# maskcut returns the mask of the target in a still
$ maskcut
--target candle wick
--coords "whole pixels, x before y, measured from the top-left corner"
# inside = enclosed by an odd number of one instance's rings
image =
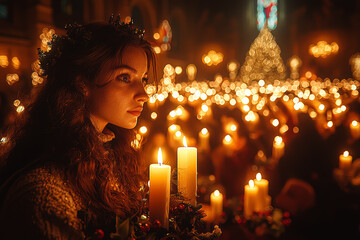
[[[162,166],[162,162],[159,162],[159,165]]]

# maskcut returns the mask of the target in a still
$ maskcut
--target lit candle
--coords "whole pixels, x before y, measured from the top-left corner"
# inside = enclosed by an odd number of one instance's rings
[[[219,219],[217,218],[221,217],[223,209],[223,195],[217,190],[216,190],[211,194],[210,198],[211,202],[212,216],[214,220]]]
[[[173,124],[168,127],[168,134],[167,139],[169,139],[169,145],[174,148],[176,148],[178,145],[176,135],[177,132],[179,132],[178,134],[180,133],[181,136],[181,131],[180,131],[181,129],[179,125]]]
[[[247,218],[249,218],[252,214],[255,210],[256,212],[258,193],[258,187],[254,185],[254,181],[250,179],[249,184],[250,185],[245,185],[244,200],[244,216]]]
[[[199,133],[199,146],[200,150],[204,150],[205,151],[209,149],[209,131],[205,128],[203,128]]]
[[[257,210],[260,211],[265,211],[268,205],[268,188],[269,184],[268,180],[264,179],[262,179],[261,173],[257,173],[256,175],[255,186],[259,187],[258,188],[258,200],[257,198],[258,205]]]
[[[179,147],[177,150],[177,161],[178,191],[194,206],[196,206],[197,184],[197,149],[194,147],[187,147],[186,139],[184,136],[183,141],[184,147]]]
[[[150,219],[153,221],[158,219],[164,228],[168,228],[169,209],[170,199],[170,180],[171,166],[162,164],[162,157],[161,148],[159,148],[158,155],[158,164],[150,164],[150,183],[149,192],[150,190],[149,197],[149,209]]]
[[[360,137],[360,126],[359,122],[358,122],[354,120],[350,125],[350,129],[352,136],[356,139]]]
[[[273,146],[272,157],[276,160],[278,160],[284,153],[285,144],[280,136],[276,136],[274,139]]]
[[[352,156],[348,154],[350,153],[348,151],[344,151],[344,153],[339,156],[339,168],[345,170],[349,170],[351,168],[352,160]]]

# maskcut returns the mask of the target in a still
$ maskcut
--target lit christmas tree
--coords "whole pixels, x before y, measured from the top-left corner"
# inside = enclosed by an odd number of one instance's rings
[[[283,80],[286,74],[285,71],[285,67],[282,59],[280,56],[281,51],[274,38],[267,26],[265,26],[260,32],[258,36],[254,41],[250,47],[250,49],[243,65],[240,71],[240,80],[246,83],[249,83],[254,80],[258,81],[262,79],[268,82],[272,82],[275,80]]]

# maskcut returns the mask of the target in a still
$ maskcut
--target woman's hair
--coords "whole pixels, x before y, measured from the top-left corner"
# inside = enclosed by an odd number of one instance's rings
[[[93,23],[82,26],[78,25],[73,25],[68,28],[67,36],[55,37],[52,42],[52,48],[49,53],[40,52],[40,62],[46,82],[33,103],[29,106],[24,114],[22,125],[8,138],[12,143],[9,151],[4,152],[1,157],[6,160],[6,166],[2,173],[8,176],[26,166],[32,165],[32,168],[46,164],[50,162],[63,169],[74,188],[85,199],[89,201],[89,205],[95,213],[99,213],[101,208],[122,216],[132,213],[138,209],[141,200],[139,189],[144,178],[141,172],[141,166],[137,152],[131,146],[131,142],[134,138],[134,131],[109,124],[107,127],[116,135],[113,140],[104,144],[100,139],[99,134],[91,123],[89,110],[83,86],[92,85],[100,72],[121,60],[122,51],[128,46],[140,47],[145,51],[148,62],[148,68],[152,67],[153,75],[156,81],[155,55],[149,42],[143,39],[142,34],[133,25],[111,20],[109,23]]]

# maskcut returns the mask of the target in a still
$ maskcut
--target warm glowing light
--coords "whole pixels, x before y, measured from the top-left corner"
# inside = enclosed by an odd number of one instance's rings
[[[344,157],[348,157],[349,156],[349,152],[348,151],[344,151],[343,155]]]
[[[151,118],[155,120],[157,117],[157,113],[156,112],[152,112],[151,114]]]
[[[202,105],[201,107],[202,111],[207,112],[208,110],[209,109],[207,105]]]
[[[176,115],[180,116],[181,114],[182,116],[183,112],[181,108],[182,107],[178,107],[176,110]]]
[[[231,132],[232,131],[236,131],[237,128],[236,125],[232,124],[230,127]]]
[[[335,54],[338,52],[339,48],[338,44],[335,42],[331,42],[333,43],[329,44],[325,41],[320,41],[315,45],[313,44],[309,46],[309,53],[312,55],[317,58],[321,56],[323,58],[324,58],[331,54]]]
[[[253,180],[249,180],[249,184],[250,188],[254,188],[254,181]]]
[[[16,111],[19,113],[23,112],[25,108],[23,108],[25,107],[21,105],[17,107]]]
[[[207,128],[203,128],[201,131],[202,135],[206,135],[208,132]]]
[[[173,124],[168,128],[172,131],[175,131],[177,128],[177,126]]]
[[[142,126],[141,128],[140,126],[140,130],[139,128],[140,133],[145,134],[148,130],[146,126]]]
[[[213,50],[210,50],[208,53],[203,55],[202,58],[203,63],[209,66],[215,65],[215,66],[222,62],[224,57],[222,53],[218,52],[218,53]]]
[[[1,145],[2,144],[6,143],[8,139],[6,138],[8,137],[2,137],[0,140]]]
[[[293,126],[293,133],[298,133],[299,132],[299,128],[295,126],[294,128]]]
[[[279,120],[278,119],[274,119],[273,121],[272,119],[272,125],[276,127],[279,125]]]
[[[327,124],[327,125],[329,128],[333,127],[333,122],[332,121],[328,121]]]
[[[156,40],[159,40],[160,36],[160,34],[156,32],[156,33],[153,34],[153,38]]]
[[[170,117],[175,118],[176,116],[176,112],[177,111],[173,110],[169,113]]]
[[[281,144],[283,140],[282,141],[282,137],[278,136],[277,135],[274,139],[276,144],[279,145]]]
[[[12,60],[12,62],[14,69],[19,69],[20,67],[20,61],[17,57],[13,57]]]
[[[214,192],[214,196],[216,196],[216,197],[220,195],[220,194],[219,190],[215,190]]]
[[[18,107],[20,104],[20,100],[16,99],[16,101],[15,99],[13,103],[15,107]]]
[[[186,69],[186,72],[189,80],[194,80],[197,72],[197,69],[195,65],[193,64],[189,64]]]
[[[352,121],[351,125],[352,123],[352,126],[356,127],[358,124],[359,123],[355,120],[353,121]]]
[[[235,62],[231,62],[228,64],[228,68],[229,72],[233,72],[237,70],[238,66],[239,65]]]
[[[229,143],[232,139],[230,135],[226,135],[224,139],[225,141]]]
[[[160,54],[161,52],[161,48],[157,46],[153,47],[153,48],[156,54]]]
[[[0,66],[4,68],[6,68],[9,64],[8,57],[5,55],[0,55]]]
[[[158,153],[158,164],[161,166],[163,163],[163,158],[161,148],[159,148]]]
[[[257,173],[256,176],[257,181],[261,181],[262,178],[261,173]]]
[[[183,143],[184,147],[187,147],[187,143],[185,135],[183,138]]]
[[[179,138],[179,136],[180,138],[182,134],[181,131],[177,131],[175,134],[175,136]]]
[[[182,73],[182,68],[180,66],[176,66],[175,69],[175,73],[179,75]]]
[[[284,125],[280,127],[279,131],[281,132],[279,133],[283,133],[282,134],[288,131],[289,128],[288,125],[284,124]]]
[[[326,107],[322,104],[320,104],[318,108],[319,108],[319,110],[323,111],[325,108]]]

